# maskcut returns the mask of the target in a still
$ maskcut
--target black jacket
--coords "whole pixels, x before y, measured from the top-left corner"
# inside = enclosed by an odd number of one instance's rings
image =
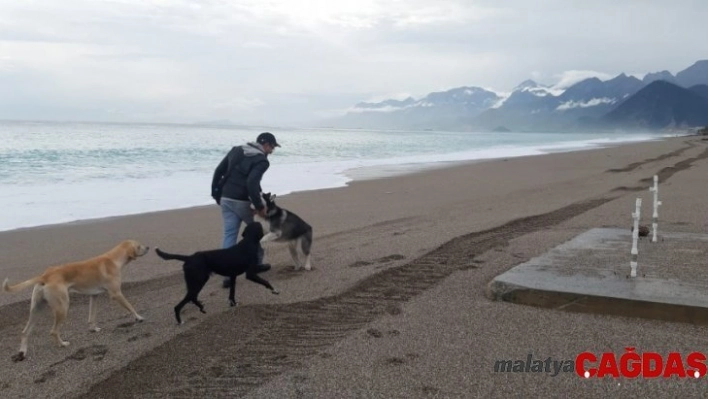
[[[215,170],[212,182],[212,189],[216,186],[221,177],[228,171],[230,166],[233,162],[238,163],[231,167],[231,172],[223,187],[221,198],[225,198],[246,201],[250,201],[258,211],[264,207],[260,194],[262,190],[260,185],[263,175],[269,167],[269,162],[266,155],[258,144],[253,143],[249,143],[239,147],[243,149],[243,153],[241,156],[238,147],[233,147],[231,151],[227,154]]]

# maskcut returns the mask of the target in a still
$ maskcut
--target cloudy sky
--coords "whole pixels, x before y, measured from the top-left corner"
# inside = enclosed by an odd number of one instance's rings
[[[240,124],[305,125],[345,110],[356,102],[424,95],[461,86],[478,86],[505,93],[527,78],[546,84],[571,83],[590,75],[606,78],[623,72],[640,76],[663,69],[675,73],[702,59],[708,59],[708,2],[701,0],[646,1],[642,0],[532,0],[107,0],[0,0],[0,119],[87,120],[109,121],[194,122],[227,119]]]

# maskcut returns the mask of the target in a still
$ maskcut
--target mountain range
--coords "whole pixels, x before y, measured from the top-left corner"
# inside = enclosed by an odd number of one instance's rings
[[[674,75],[667,71],[648,73],[641,79],[622,73],[615,77],[604,81],[596,77],[588,78],[563,89],[542,85],[530,80],[523,81],[508,94],[500,94],[490,90],[471,86],[455,88],[442,92],[433,92],[418,100],[411,97],[402,100],[390,99],[379,102],[361,102],[354,105],[346,114],[325,122],[328,126],[348,128],[461,130],[538,131],[608,130],[619,129],[645,129],[657,130],[695,127],[708,125],[708,60],[701,60]]]

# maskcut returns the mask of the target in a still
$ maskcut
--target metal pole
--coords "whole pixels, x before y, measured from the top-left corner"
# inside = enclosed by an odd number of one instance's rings
[[[653,213],[652,220],[652,229],[653,231],[652,236],[652,242],[657,242],[658,217],[658,207],[663,204],[658,199],[658,175],[654,175],[654,186],[650,187],[650,191],[654,193]]]
[[[638,242],[639,224],[641,207],[642,199],[637,197],[636,202],[636,209],[632,216],[634,220],[634,227],[632,233],[632,240],[631,259],[630,263],[631,271],[630,276],[635,278],[637,274]]]

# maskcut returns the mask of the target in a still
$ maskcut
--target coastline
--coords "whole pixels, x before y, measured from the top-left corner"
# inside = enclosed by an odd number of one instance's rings
[[[567,153],[598,150],[599,149],[665,140],[672,138],[687,137],[692,136],[688,134],[684,136],[673,137],[663,136],[645,140],[635,141],[631,140],[618,142],[604,142],[590,146],[576,148],[572,147],[567,148],[562,146],[556,149],[549,149],[542,153],[527,155],[520,155],[491,157],[457,160],[447,160],[432,162],[422,162],[385,165],[365,166],[342,170],[341,175],[343,184],[311,189],[307,188],[291,190],[286,194],[279,195],[280,199],[292,194],[306,192],[335,189],[347,187],[356,181],[376,180],[419,173],[434,170],[450,168],[484,162],[492,162],[506,159],[535,157],[558,153]],[[104,216],[81,218],[72,220],[2,229],[0,233],[44,228],[52,226],[72,225],[90,223],[113,219],[122,217],[199,208],[212,206],[213,201],[206,199],[203,204],[189,205],[162,209],[130,212]]]
[[[126,268],[124,294],[148,320],[132,325],[124,312],[107,298],[100,301],[99,323],[105,329],[97,335],[86,331],[87,299],[74,296],[65,333],[72,347],[55,348],[46,337],[50,322],[45,314],[30,340],[29,360],[15,365],[8,359],[16,350],[27,315],[29,291],[0,296],[0,348],[6,355],[0,359],[0,393],[12,398],[26,393],[33,397],[164,397],[205,395],[209,397],[426,397],[514,396],[522,392],[544,395],[573,392],[597,396],[611,392],[615,395],[696,394],[704,385],[658,381],[654,383],[595,381],[590,385],[570,376],[499,375],[491,370],[496,359],[525,358],[528,351],[562,359],[591,348],[599,351],[636,345],[652,351],[690,351],[702,347],[707,328],[599,315],[581,315],[494,302],[484,297],[484,287],[496,275],[571,238],[593,226],[629,227],[635,197],[651,195],[631,188],[656,173],[671,173],[662,184],[661,228],[666,231],[703,232],[707,226],[694,215],[704,212],[706,157],[706,142],[690,136],[590,150],[486,161],[371,180],[356,180],[345,187],[293,193],[280,198],[279,204],[311,222],[315,231],[312,273],[293,272],[286,245],[267,245],[265,255],[274,268],[262,275],[281,291],[279,297],[239,278],[239,308],[229,308],[218,278],[211,279],[202,293],[207,315],[186,307],[184,327],[175,326],[171,307],[185,294],[180,262],[164,262],[152,252]],[[219,247],[222,221],[215,205],[4,232],[0,232],[0,269],[12,282],[27,278],[54,264],[95,255],[120,240],[131,236],[153,247],[183,252]],[[481,237],[479,242],[459,241],[467,237]],[[427,264],[430,253],[442,258]]]

